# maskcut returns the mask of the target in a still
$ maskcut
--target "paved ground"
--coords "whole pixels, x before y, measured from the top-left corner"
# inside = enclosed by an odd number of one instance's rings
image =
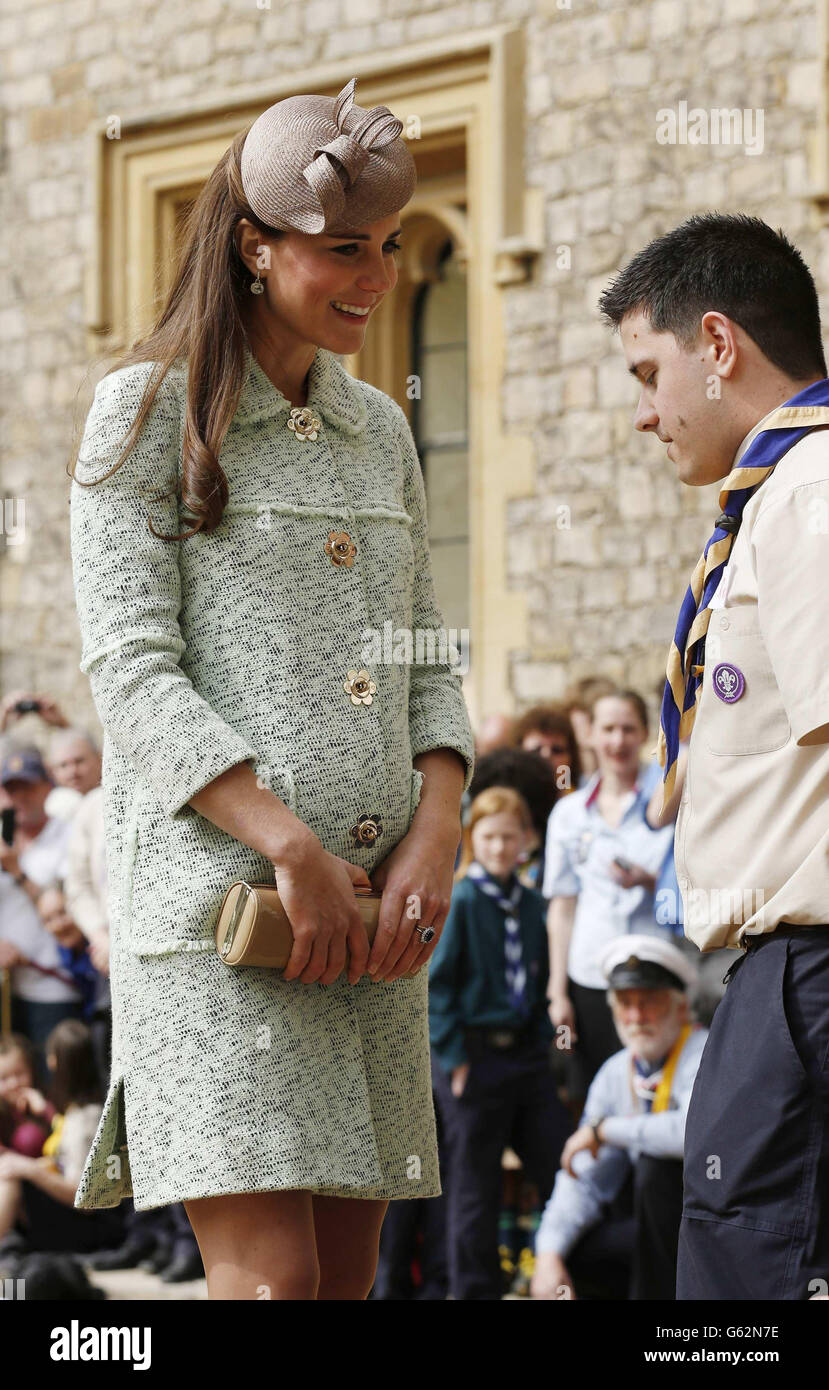
[[[105,1290],[110,1300],[117,1301],[143,1300],[158,1301],[190,1301],[207,1299],[206,1282],[203,1278],[183,1283],[166,1284],[157,1276],[140,1269],[132,1269],[113,1271],[99,1271],[86,1268],[91,1282]]]

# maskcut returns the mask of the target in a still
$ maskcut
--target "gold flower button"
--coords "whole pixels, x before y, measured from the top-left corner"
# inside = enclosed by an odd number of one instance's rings
[[[357,547],[346,532],[339,532],[331,531],[325,546],[325,551],[335,566],[351,567],[357,551]]]
[[[321,426],[321,421],[308,406],[292,408],[287,422],[288,428],[294,432],[297,438],[313,441],[317,439],[319,430]]]
[[[380,818],[376,813],[370,816],[364,813],[358,819],[357,823],[350,828],[350,833],[356,844],[361,845],[372,845],[382,836],[383,830]]]
[[[343,685],[343,689],[351,698],[351,702],[355,705],[364,704],[369,706],[372,702],[372,698],[376,690],[376,685],[371,679],[368,671],[364,669],[356,670],[351,669],[347,674],[348,678]]]

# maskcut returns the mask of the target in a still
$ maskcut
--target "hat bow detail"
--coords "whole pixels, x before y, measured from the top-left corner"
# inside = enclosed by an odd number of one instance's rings
[[[345,131],[345,124],[353,106],[356,78],[352,78],[337,96],[334,109],[334,122],[338,132],[330,141],[314,150],[314,159],[303,169],[303,176],[316,195],[325,214],[325,225],[342,214],[345,204],[346,191],[359,176],[368,159],[370,150],[381,148],[398,137],[403,129],[403,123],[385,106],[377,106],[364,113],[351,131]]]

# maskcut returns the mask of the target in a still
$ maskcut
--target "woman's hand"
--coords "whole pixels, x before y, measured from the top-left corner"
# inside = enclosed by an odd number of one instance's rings
[[[461,1097],[466,1085],[470,1068],[470,1063],[464,1063],[459,1065],[452,1070],[450,1083],[453,1096],[457,1098]]]
[[[0,969],[9,969],[22,964],[26,964],[28,959],[18,948],[16,945],[8,941],[0,941]]]
[[[575,1294],[571,1277],[564,1262],[559,1255],[551,1251],[545,1251],[536,1253],[534,1270],[530,1286],[530,1294],[533,1299],[546,1300],[575,1299]]]
[[[573,1160],[577,1153],[587,1150],[595,1158],[598,1154],[600,1143],[592,1126],[588,1125],[583,1125],[569,1136],[564,1146],[561,1157],[561,1167],[571,1176],[575,1178],[579,1175],[573,1170]]]
[[[383,893],[377,931],[368,960],[368,971],[373,979],[389,982],[418,973],[435,949],[449,910],[457,846],[460,838],[460,822],[449,821],[432,824],[429,832],[412,828],[383,861],[372,875],[372,885]],[[436,936],[425,945],[415,930],[417,926],[435,928]]]
[[[639,886],[645,887],[650,891],[655,890],[656,877],[641,865],[631,864],[626,870],[614,861],[609,863],[609,875],[621,886],[627,889]]]
[[[109,932],[107,926],[90,932],[88,939],[89,956],[95,969],[100,973],[108,976],[110,971],[110,945]]]
[[[18,852],[4,842],[0,841],[0,869],[13,877],[18,877],[21,873],[18,856]]]
[[[47,1101],[40,1091],[32,1087],[25,1087],[21,1093],[21,1099],[30,1113],[37,1116],[43,1115],[47,1108]]]
[[[571,998],[565,993],[555,993],[551,997],[548,1011],[548,1015],[556,1030],[563,1028],[568,1029],[569,1047],[565,1050],[570,1050],[570,1046],[577,1041],[577,1036],[575,1024],[575,1014]]]
[[[353,985],[365,972],[370,944],[355,899],[354,886],[371,887],[370,881],[364,870],[326,851],[314,834],[308,830],[284,861],[274,864],[277,888],[294,934],[293,948],[282,979],[329,985],[340,976],[349,955],[348,978]]]
[[[37,1160],[9,1149],[5,1149],[0,1155],[0,1179],[15,1179],[25,1178],[31,1180],[37,1171]]]

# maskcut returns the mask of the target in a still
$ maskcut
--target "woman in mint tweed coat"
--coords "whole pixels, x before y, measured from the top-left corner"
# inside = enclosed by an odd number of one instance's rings
[[[110,905],[113,1048],[109,1093],[74,1203],[80,1209],[112,1206],[132,1194],[138,1210],[184,1200],[204,1257],[210,1297],[253,1298],[266,1285],[272,1297],[365,1297],[373,1281],[379,1232],[388,1200],[440,1194],[429,1064],[426,963],[437,941],[423,945],[406,902],[417,894],[422,927],[441,928],[448,909],[462,794],[472,777],[473,740],[458,676],[447,659],[384,663],[369,633],[443,629],[431,579],[422,475],[407,418],[391,397],[349,375],[336,357],[360,349],[367,319],[343,317],[333,302],[374,306],[394,287],[397,214],[360,227],[364,240],[265,230],[273,258],[261,294],[249,295],[264,230],[238,200],[228,216],[225,167],[202,193],[194,230],[165,315],[143,347],[98,383],[75,464],[71,492],[72,561],[85,671],[105,733],[103,782]],[[222,894],[239,877],[277,882],[294,928],[296,947],[286,972],[223,965],[212,937]],[[383,888],[381,927],[371,953],[354,905],[353,883]],[[237,257],[228,257],[232,310],[209,247],[222,227],[232,227]],[[217,322],[194,344],[192,290],[209,288]],[[239,390],[220,440],[207,402],[228,402],[221,389],[237,368]],[[148,411],[141,400],[160,360],[172,362]],[[193,392],[192,380],[213,364],[212,390]],[[217,470],[202,441],[220,443]],[[190,352],[174,354],[189,322]],[[136,442],[116,463],[137,420]],[[238,138],[223,160],[238,163]]]

